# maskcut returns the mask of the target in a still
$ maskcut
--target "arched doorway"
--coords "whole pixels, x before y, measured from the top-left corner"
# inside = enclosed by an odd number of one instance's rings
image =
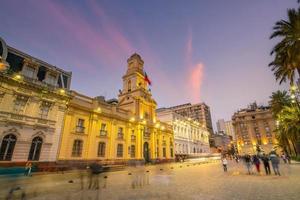
[[[28,160],[38,161],[40,156],[41,149],[43,141],[44,140],[40,137],[36,137],[32,139],[31,147],[29,153]]]
[[[1,144],[0,153],[0,160],[9,161],[13,158],[12,157],[14,149],[17,139],[16,135],[10,134],[4,137]]]
[[[144,145],[143,151],[144,149],[143,154],[145,161],[146,162],[150,162],[149,147],[149,146],[148,142],[145,142]]]

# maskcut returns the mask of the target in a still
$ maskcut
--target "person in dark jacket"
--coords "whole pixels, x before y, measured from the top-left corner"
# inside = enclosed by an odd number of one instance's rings
[[[256,155],[254,155],[253,158],[253,163],[255,164],[257,172],[260,173],[260,161],[258,156]]]
[[[90,171],[90,176],[89,187],[87,188],[92,189],[99,189],[99,173],[100,175],[103,171],[103,169],[102,165],[99,164],[95,162],[93,163],[88,167]]]
[[[271,173],[269,161],[269,157],[265,154],[263,154],[262,158],[260,159],[262,159],[266,174],[266,175],[270,175]]]
[[[251,174],[252,172],[252,165],[251,156],[248,154],[247,153],[244,157],[245,164],[247,168],[248,172],[248,174]]]
[[[269,158],[270,156],[271,165],[272,163],[273,170],[275,174],[275,175],[279,175],[280,176],[279,166],[280,160],[275,151],[273,151],[271,152]]]

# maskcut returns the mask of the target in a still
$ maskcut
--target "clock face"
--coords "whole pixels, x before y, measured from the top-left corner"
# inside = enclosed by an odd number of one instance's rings
[[[0,37],[0,58],[4,60],[6,60],[7,56],[7,46],[4,40]]]

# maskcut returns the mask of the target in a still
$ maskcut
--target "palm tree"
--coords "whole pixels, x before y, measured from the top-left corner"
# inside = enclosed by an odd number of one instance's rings
[[[270,39],[277,38],[282,38],[280,42],[274,46],[270,54],[275,56],[273,61],[269,65],[274,73],[276,80],[280,80],[280,84],[289,80],[290,84],[294,84],[295,71],[300,77],[300,16],[300,8],[296,9],[288,9],[288,20],[281,20],[275,23],[275,25],[273,28],[274,31],[270,37]]]
[[[271,108],[274,118],[277,118],[277,115],[281,112],[285,105],[286,106],[287,106],[291,104],[291,100],[287,92],[288,91],[282,91],[278,90],[278,91],[272,93],[272,96],[271,94],[270,99],[271,99],[269,103],[271,107]]]
[[[300,134],[299,136],[300,130],[300,108],[297,106],[285,106],[279,115],[280,117],[280,124],[282,124],[282,128],[286,135],[292,145],[296,155],[300,152],[299,144],[300,140]]]

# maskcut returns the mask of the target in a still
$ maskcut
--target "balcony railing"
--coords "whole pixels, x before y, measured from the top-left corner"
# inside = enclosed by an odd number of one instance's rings
[[[79,133],[84,133],[85,127],[81,126],[76,126],[76,132]]]
[[[107,137],[107,130],[100,130],[100,136],[105,137]]]

